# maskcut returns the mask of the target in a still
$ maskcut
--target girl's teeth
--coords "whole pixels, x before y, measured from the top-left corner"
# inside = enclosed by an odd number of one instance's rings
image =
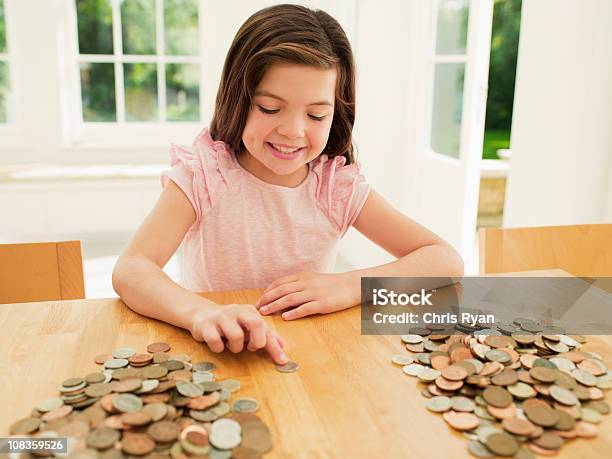
[[[293,149],[289,149],[284,147],[276,146],[278,145],[271,144],[275,149],[281,152],[286,153],[291,153],[296,151],[300,149],[300,148]]]

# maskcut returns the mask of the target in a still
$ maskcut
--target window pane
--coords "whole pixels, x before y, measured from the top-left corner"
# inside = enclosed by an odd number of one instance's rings
[[[198,38],[198,14],[197,5],[195,0],[165,0],[164,5],[165,47],[165,55],[195,55],[199,54]]]
[[[83,118],[84,121],[116,121],[115,96],[114,64],[110,63],[85,63],[80,65]]]
[[[156,54],[156,25],[155,0],[121,0],[121,7],[123,54]]]
[[[5,21],[4,4],[3,0],[0,0],[0,53],[6,51],[6,30]]]
[[[469,7],[468,0],[438,0],[437,34],[436,45],[436,54],[464,54],[466,50],[467,40],[468,14]]]
[[[435,151],[450,157],[459,158],[460,136],[462,113],[462,106],[464,75],[464,63],[452,63],[450,64],[436,64],[435,69],[431,134],[431,148]]]
[[[8,108],[9,89],[9,85],[8,66],[6,62],[0,62],[0,123],[6,123],[9,119]]]
[[[168,64],[166,67],[166,87],[167,113],[166,117],[168,121],[199,121],[199,66],[196,64]]]
[[[79,52],[82,54],[113,54],[112,17],[111,0],[77,0],[77,13]]]
[[[126,113],[126,121],[158,121],[157,76],[156,64],[139,64],[124,64],[125,97]]]

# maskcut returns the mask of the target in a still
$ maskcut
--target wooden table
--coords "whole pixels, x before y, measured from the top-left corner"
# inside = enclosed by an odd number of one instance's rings
[[[400,368],[390,362],[390,355],[404,351],[398,336],[360,336],[360,309],[356,307],[338,313],[286,322],[279,317],[267,318],[286,340],[288,355],[300,364],[300,371],[290,374],[279,374],[265,353],[213,354],[202,344],[193,340],[188,332],[134,313],[118,299],[92,299],[4,305],[0,305],[0,434],[5,436],[11,423],[28,415],[37,401],[57,395],[60,382],[72,376],[81,376],[101,368],[92,361],[96,355],[110,352],[115,348],[129,346],[140,352],[151,342],[164,341],[172,346],[171,353],[188,353],[193,361],[210,360],[217,364],[218,379],[235,378],[242,383],[239,395],[255,397],[261,402],[260,415],[273,432],[274,450],[265,457],[343,458],[467,458],[467,440],[447,426],[440,416],[427,411],[415,379],[404,375]],[[599,426],[600,436],[593,440],[576,439],[567,443],[557,458],[609,458],[612,450],[612,415],[607,415]],[[205,294],[208,298],[221,303],[253,303],[260,294],[259,290]],[[605,355],[607,365],[612,368],[612,336],[594,336],[584,348]]]

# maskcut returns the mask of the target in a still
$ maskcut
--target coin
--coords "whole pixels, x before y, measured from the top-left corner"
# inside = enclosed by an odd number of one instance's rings
[[[503,433],[493,433],[487,437],[486,441],[486,445],[489,450],[493,453],[502,456],[507,457],[514,456],[519,450],[520,446],[516,440],[510,435]]]
[[[158,342],[150,344],[147,347],[147,352],[151,353],[151,354],[163,352],[167,352],[171,349],[169,345],[167,343],[161,342]]]
[[[466,431],[471,430],[477,427],[480,422],[477,416],[471,413],[460,413],[452,411],[448,411],[443,414],[445,421],[455,429],[461,431]]]
[[[216,365],[212,362],[204,361],[200,362],[198,362],[193,364],[193,370],[194,372],[199,371],[213,371],[216,369]]]
[[[128,394],[120,394],[116,396],[113,400],[113,404],[116,409],[120,411],[125,413],[129,412],[138,411],[142,408],[143,404],[142,400],[137,396],[132,394],[126,393]]]
[[[146,455],[155,449],[155,442],[147,434],[143,433],[133,433],[122,438],[121,445],[121,449],[126,453],[131,455],[140,456]]]
[[[236,400],[232,405],[232,411],[238,413],[252,413],[258,410],[259,404],[257,400],[250,398],[244,397]]]
[[[496,407],[502,408],[506,407],[512,403],[512,396],[509,392],[502,388],[497,386],[492,386],[485,389],[482,395],[487,403]]]
[[[147,430],[147,434],[153,439],[157,442],[164,443],[176,440],[180,433],[180,427],[176,424],[172,422],[168,421],[159,421],[150,425]]]
[[[291,373],[296,371],[299,369],[299,365],[296,362],[290,361],[282,365],[275,365],[275,367],[279,372],[286,373]]]
[[[190,382],[181,381],[177,381],[176,386],[178,392],[182,395],[188,397],[198,397],[203,395],[203,388],[197,384]]]
[[[434,412],[440,413],[445,412],[451,409],[452,402],[450,398],[445,396],[435,396],[426,401],[426,405],[427,409]]]
[[[119,440],[120,436],[119,432],[113,429],[104,426],[96,429],[92,431],[87,437],[86,441],[88,446],[100,450],[109,448],[115,444]]]

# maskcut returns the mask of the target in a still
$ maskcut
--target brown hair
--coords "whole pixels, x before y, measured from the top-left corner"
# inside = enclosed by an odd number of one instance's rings
[[[292,63],[309,65],[324,69],[336,67],[338,74],[335,95],[335,108],[328,142],[323,152],[331,157],[344,156],[348,165],[355,162],[352,132],[355,116],[355,76],[354,61],[351,46],[341,26],[333,17],[321,10],[312,10],[304,6],[284,4],[261,9],[247,19],[238,31],[227,54],[217,95],[215,109],[210,126],[211,138],[225,142],[238,154],[246,149],[241,139],[252,101],[252,94],[263,77],[266,70],[273,63]]]

